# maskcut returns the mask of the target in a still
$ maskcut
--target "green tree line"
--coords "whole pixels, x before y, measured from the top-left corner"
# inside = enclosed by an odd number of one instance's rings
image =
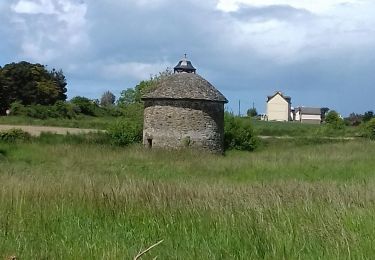
[[[33,105],[37,104],[44,105],[50,105],[55,104],[58,100],[64,101],[66,100],[67,82],[62,70],[47,70],[46,66],[39,64],[34,64],[24,61],[20,62],[7,64],[3,67],[0,67],[0,113],[3,115],[13,102],[18,102],[24,105]]]

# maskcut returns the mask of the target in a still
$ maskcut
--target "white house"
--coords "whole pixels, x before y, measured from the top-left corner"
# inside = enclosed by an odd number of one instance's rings
[[[322,120],[321,115],[321,108],[305,107],[300,107],[296,109],[295,110],[295,116],[294,120],[297,121],[299,121],[303,123],[320,124]]]
[[[267,101],[267,117],[269,121],[290,121],[291,119],[290,112],[291,114],[291,97],[283,95],[283,93],[279,91],[278,91],[272,96],[268,96]]]

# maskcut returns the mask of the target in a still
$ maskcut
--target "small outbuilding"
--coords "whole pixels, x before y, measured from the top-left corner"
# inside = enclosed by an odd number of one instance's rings
[[[295,110],[295,120],[304,123],[316,124],[320,124],[322,122],[322,118],[321,113],[322,115],[321,108],[307,107],[300,107]]]
[[[197,74],[191,62],[187,60],[186,56],[177,65],[174,69],[174,74],[161,79],[156,85],[154,89],[142,97],[145,106],[144,115],[143,144],[148,147],[153,148],[169,148],[190,147],[199,148],[213,152],[222,153],[224,149],[224,104],[228,102],[226,98],[211,84],[206,80]]]

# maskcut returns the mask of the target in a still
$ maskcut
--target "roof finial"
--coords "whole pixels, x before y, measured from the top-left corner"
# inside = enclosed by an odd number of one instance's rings
[[[184,57],[186,60],[187,58],[187,54],[185,52]]]

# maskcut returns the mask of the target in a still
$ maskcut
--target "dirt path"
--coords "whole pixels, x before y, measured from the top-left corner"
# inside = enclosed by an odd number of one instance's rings
[[[0,125],[0,131],[5,130],[14,129],[14,128],[18,129],[22,129],[22,130],[27,132],[34,136],[39,136],[42,132],[46,132],[58,134],[62,134],[64,135],[68,133],[71,134],[76,134],[94,132],[102,131],[103,130],[91,129],[85,129],[73,128],[57,127],[39,126],[19,125]]]

